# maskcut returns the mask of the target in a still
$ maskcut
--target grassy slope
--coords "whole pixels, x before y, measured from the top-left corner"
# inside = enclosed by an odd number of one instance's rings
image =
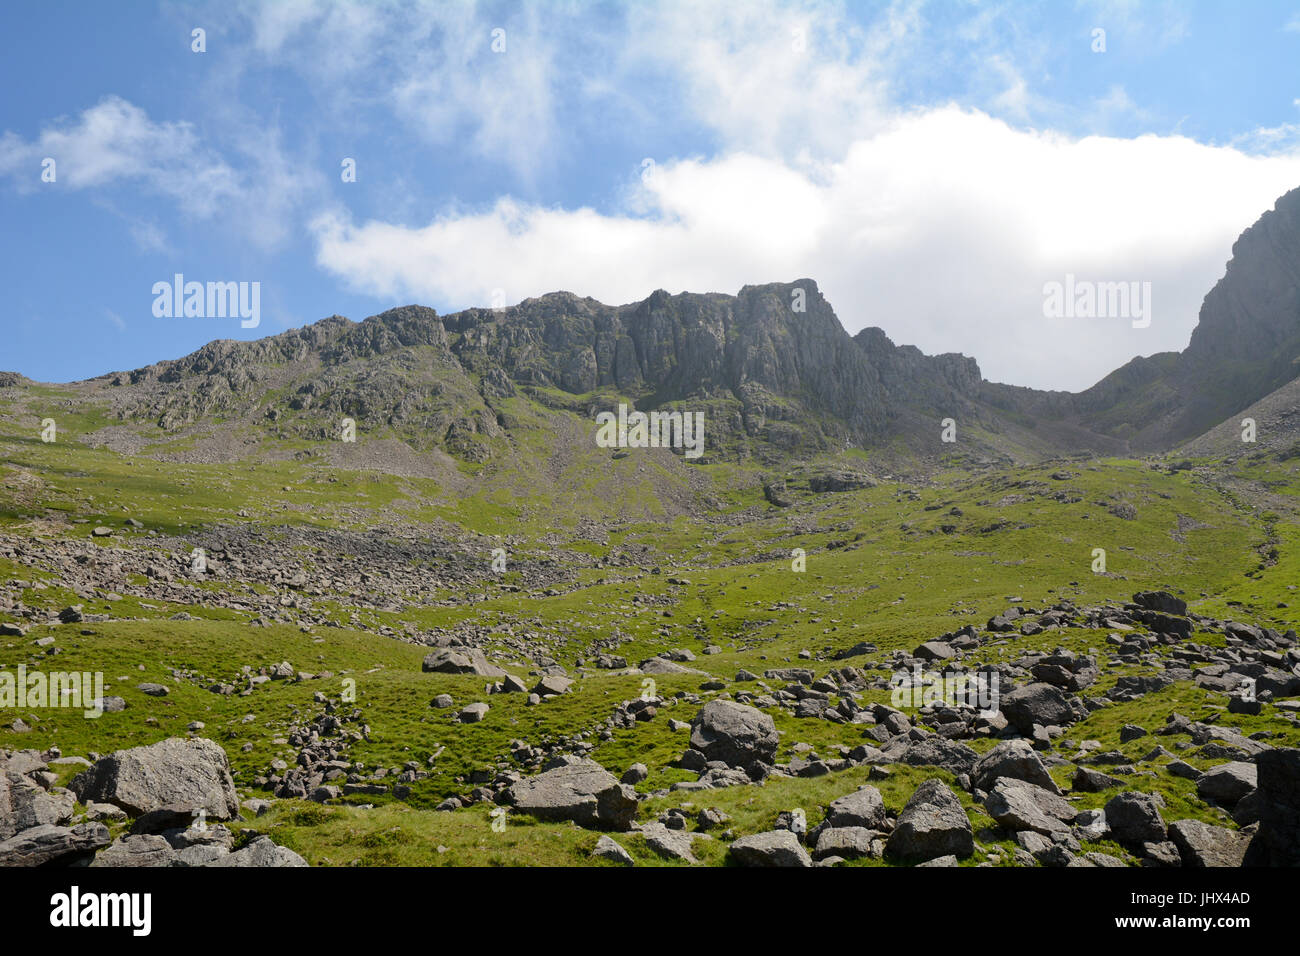
[[[358,527],[448,521],[465,534],[511,535],[515,551],[543,553],[566,547],[599,556],[637,544],[651,549],[639,566],[582,571],[582,587],[552,596],[486,589],[481,603],[425,607],[399,614],[336,608],[340,628],[253,627],[235,611],[74,594],[0,558],[0,577],[27,580],[23,602],[54,612],[72,602],[116,618],[110,623],[32,628],[25,638],[0,639],[0,665],[100,671],[129,708],[92,722],[58,709],[20,714],[33,730],[21,736],[0,728],[0,747],[61,747],[65,755],[102,752],[181,734],[194,719],[227,750],[241,788],[277,757],[294,760],[282,734],[293,719],[318,714],[313,692],[336,696],[350,677],[371,736],[349,754],[369,767],[421,763],[441,747],[430,777],[413,785],[411,798],[367,797],[375,809],[284,801],[256,824],[318,864],[527,864],[585,862],[596,834],[513,816],[504,834],[490,829],[487,806],[437,814],[429,808],[448,795],[467,792],[469,771],[509,765],[509,740],[557,739],[594,730],[621,701],[639,695],[642,678],[576,668],[596,641],[618,631],[632,640],[617,651],[634,662],[666,648],[687,647],[699,656],[694,666],[729,680],[742,666],[756,673],[790,662],[828,671],[832,652],[869,639],[880,652],[844,662],[886,673],[889,655],[971,622],[978,626],[1008,603],[1125,601],[1136,590],[1166,587],[1204,613],[1290,628],[1299,553],[1290,509],[1300,489],[1293,462],[1252,459],[1231,476],[1208,469],[1172,473],[1135,460],[1070,463],[1066,480],[1053,479],[1060,463],[971,475],[953,471],[921,486],[891,483],[855,493],[815,496],[797,491],[793,509],[771,509],[743,465],[700,466],[722,508],[701,520],[657,507],[665,488],[685,489],[679,468],[635,454],[614,462],[605,451],[542,474],[540,444],[460,498],[431,480],[349,471],[308,459],[259,465],[167,464],[86,448],[76,438],[104,423],[70,414],[55,393],[45,397],[61,423],[58,444],[39,443],[30,412],[0,420],[0,530],[84,537],[95,523],[119,527],[126,514],[173,535],[212,522]],[[483,678],[421,674],[421,649],[374,633],[383,624],[446,628],[462,621],[520,624],[548,638],[553,656],[579,678],[571,695],[528,708],[520,695],[483,696]],[[1102,710],[1066,733],[1071,744],[1090,738],[1139,758],[1154,746],[1150,740],[1118,744],[1121,724],[1160,725],[1172,710],[1300,744],[1296,726],[1266,710],[1260,717],[1227,715],[1224,696],[1178,684],[1158,694]],[[671,805],[716,806],[731,814],[737,835],[769,828],[777,812],[800,805],[815,824],[825,803],[865,782],[866,767],[837,774],[655,799],[642,810],[646,818]],[[692,776],[667,765],[685,748],[685,733],[669,731],[667,717],[689,721],[705,698],[700,676],[657,676],[661,696],[683,694],[654,719],[599,741],[593,756],[617,774],[636,761],[650,766],[649,791]],[[799,741],[826,757],[862,742],[862,729],[775,713],[785,759]],[[283,660],[331,679],[262,685],[248,697],[214,695],[202,685]],[[1105,635],[1077,629],[983,647],[972,660],[1061,645],[1086,652]],[[1171,820],[1184,815],[1226,822],[1194,800],[1192,784],[1163,774],[1143,781],[1165,793]],[[488,698],[492,709],[483,723],[466,727],[429,701],[444,691],[461,703]],[[897,767],[881,788],[894,810],[931,771]],[[573,536],[581,518],[608,523],[608,541]],[[720,842],[697,841],[697,855],[711,863],[724,859]],[[172,694],[159,700],[135,690],[144,679],[168,685]],[[661,862],[635,837],[620,838],[642,863]],[[1149,670],[1127,666],[1103,671],[1098,693],[1122,674]],[[807,551],[807,572],[792,572],[789,554],[795,547]],[[1092,573],[1093,548],[1107,551],[1107,574]],[[1109,513],[1121,501],[1136,507],[1135,521]],[[990,824],[978,807],[970,808],[977,831]],[[1104,803],[1104,794],[1082,798],[1082,807]],[[50,635],[58,654],[33,642]],[[168,620],[183,608],[196,620]]]

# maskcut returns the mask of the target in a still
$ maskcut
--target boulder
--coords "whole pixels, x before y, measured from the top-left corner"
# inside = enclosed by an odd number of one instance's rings
[[[931,778],[917,788],[903,810],[887,843],[888,855],[902,859],[923,861],[946,855],[968,857],[974,852],[973,834],[969,819],[957,798],[941,780]]]
[[[595,858],[601,859],[627,866],[634,866],[634,861],[630,854],[623,847],[610,837],[602,834],[599,838],[591,855]]]
[[[1028,782],[1055,794],[1060,792],[1039,756],[1028,741],[1023,739],[1012,739],[1000,743],[978,759],[973,768],[971,775],[975,787],[986,791],[991,790],[999,778],[1006,777]]]
[[[864,786],[858,790],[836,799],[828,807],[825,819],[829,827],[836,828],[856,827],[877,830],[884,826],[886,818],[886,811],[881,794],[874,786]]]
[[[975,764],[979,755],[972,749],[964,744],[935,734],[910,743],[895,758],[897,762],[913,766],[934,766],[956,775],[970,772]],[[888,749],[892,751],[893,745]]]
[[[422,662],[422,671],[455,674],[472,674],[489,677],[503,677],[508,674],[505,670],[489,663],[481,650],[473,648],[438,648],[426,655]]]
[[[1235,761],[1214,766],[1203,774],[1197,781],[1197,791],[1201,799],[1213,802],[1224,807],[1231,808],[1243,797],[1255,790],[1258,784],[1257,769],[1254,764]]]
[[[1078,767],[1072,778],[1072,789],[1077,792],[1098,793],[1122,784],[1122,781],[1115,777],[1086,767]]]
[[[691,747],[704,754],[708,761],[721,761],[732,767],[744,767],[756,761],[772,763],[780,739],[771,717],[752,707],[725,700],[713,700],[706,704],[691,724]]]
[[[87,857],[112,842],[108,828],[103,823],[86,823],[70,828],[48,824],[29,828],[0,843],[0,867],[33,867],[48,864],[67,864]]]
[[[1178,848],[1183,866],[1196,868],[1219,867],[1238,867],[1242,865],[1251,837],[1240,832],[1190,819],[1174,821],[1169,828],[1169,837]]]
[[[852,859],[880,856],[883,848],[883,834],[873,829],[859,826],[824,827],[818,834],[814,856],[819,861],[833,856],[845,859]]]
[[[225,751],[215,742],[202,738],[170,738],[156,744],[119,751],[101,759],[92,767],[75,777],[70,786],[83,803],[92,801],[114,804],[136,817],[170,805],[205,811],[209,820],[227,820],[238,815],[239,804]]]
[[[630,786],[623,784],[596,762],[584,758],[512,784],[507,793],[507,801],[520,811],[542,820],[570,820],[582,826],[595,829],[623,831],[629,830],[637,808],[637,795]]]
[[[6,840],[24,830],[41,825],[61,825],[71,821],[75,800],[69,792],[54,793],[47,791],[24,774],[9,770],[0,770],[0,841]]]
[[[1148,592],[1139,592],[1133,595],[1134,603],[1145,609],[1162,613],[1182,616],[1186,616],[1187,612],[1186,602],[1165,591],[1150,591]]]
[[[531,692],[543,697],[567,693],[573,683],[573,679],[557,675],[547,675],[541,679]]]
[[[116,842],[96,855],[91,867],[165,867],[175,865],[176,850],[161,836],[149,834],[128,836]]]
[[[914,656],[920,659],[933,661],[953,659],[957,653],[951,645],[941,641],[929,641],[918,646],[914,652]]]
[[[1140,846],[1146,842],[1158,843],[1166,841],[1167,831],[1159,810],[1163,803],[1156,795],[1127,790],[1112,798],[1103,809],[1114,840],[1129,846]]]
[[[1061,797],[1041,787],[1011,778],[1003,778],[997,782],[985,800],[985,806],[991,817],[1004,827],[1013,831],[1030,830],[1048,836],[1069,831],[1068,823],[1072,822],[1078,811]]]
[[[1017,688],[1002,696],[1000,703],[1001,712],[1011,726],[1025,736],[1031,735],[1035,724],[1043,726],[1064,726],[1074,721],[1074,711],[1062,691],[1051,684],[1036,682]]]
[[[265,835],[259,835],[239,851],[224,855],[207,865],[214,867],[232,867],[236,868],[263,867],[305,867],[309,865],[306,860],[292,850],[278,845]]]
[[[775,830],[739,838],[730,845],[729,854],[740,865],[750,867],[812,867],[812,862],[795,834],[788,830]]]
[[[667,859],[681,861],[692,864],[698,863],[692,852],[693,834],[684,830],[671,829],[658,821],[642,827],[641,832],[646,844],[659,855]]]
[[[653,657],[643,661],[638,665],[641,672],[648,674],[692,674],[699,675],[704,673],[700,670],[689,668],[665,658]]]

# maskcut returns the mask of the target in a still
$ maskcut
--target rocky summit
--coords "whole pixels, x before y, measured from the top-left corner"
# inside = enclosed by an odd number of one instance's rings
[[[63,385],[0,374],[0,865],[124,867],[468,866],[1015,867],[1226,867],[1300,865],[1299,420],[1298,414],[1300,191],[1290,192],[1242,235],[1185,351],[1136,359],[1079,395],[988,383],[970,356],[927,356],[872,326],[850,336],[811,278],[608,305],[567,292],[447,316],[412,304],[356,322],[337,316],[252,342],[214,341],[186,357]],[[687,422],[703,431],[700,455],[676,441]]]

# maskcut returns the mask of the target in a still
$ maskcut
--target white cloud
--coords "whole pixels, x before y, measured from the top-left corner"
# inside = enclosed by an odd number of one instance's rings
[[[355,224],[337,209],[315,220],[319,265],[356,289],[395,301],[433,301],[454,308],[488,304],[491,289],[502,288],[510,302],[562,288],[613,304],[638,300],[655,289],[736,292],[743,284],[814,277],[850,332],[873,324],[927,352],[958,351],[975,356],[989,379],[1056,388],[1084,388],[1134,355],[1185,347],[1203,297],[1221,274],[1235,237],[1300,178],[1300,156],[1256,157],[1178,137],[1082,138],[1015,129],[985,114],[950,107],[901,117],[881,132],[853,143],[841,161],[796,167],[778,159],[737,152],[712,160],[660,164],[647,184],[636,186],[645,216],[547,208],[504,199],[488,210],[443,217],[419,229],[378,222]],[[1070,274],[1100,281],[1152,281],[1153,323],[1140,331],[1119,320],[1047,320],[1042,315],[1042,285]]]
[[[34,140],[27,140],[8,130],[0,140],[0,175],[8,175],[22,191],[38,187],[44,158],[55,159],[56,184],[76,191],[132,180],[174,200],[188,213],[205,218],[213,214],[221,202],[237,191],[237,175],[218,155],[201,146],[191,124],[184,122],[155,122],[139,107],[117,96],[108,96],[73,120],[63,118],[45,126]]]
[[[580,8],[553,6],[490,11],[485,5],[428,0],[398,5],[349,2],[323,4],[294,0],[285,4],[246,2],[214,13],[233,17],[250,28],[253,48],[265,64],[291,68],[310,81],[318,96],[339,120],[382,105],[406,130],[437,146],[468,147],[480,158],[503,164],[527,179],[549,159],[551,142],[557,128],[555,91],[558,75],[556,61],[562,47],[583,43],[582,28],[591,21]],[[502,50],[493,52],[494,30],[504,30]]]

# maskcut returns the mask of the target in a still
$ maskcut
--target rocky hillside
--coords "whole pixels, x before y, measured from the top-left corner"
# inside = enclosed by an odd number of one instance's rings
[[[353,418],[364,441],[391,439],[418,455],[441,454],[472,463],[517,453],[530,441],[566,428],[583,431],[596,412],[628,400],[638,408],[703,411],[709,424],[707,455],[714,460],[753,460],[768,466],[858,447],[880,458],[881,469],[960,462],[1032,460],[1065,452],[1128,453],[1167,450],[1213,427],[1294,379],[1300,350],[1300,189],[1286,195],[1237,241],[1225,275],[1206,298],[1187,350],[1136,358],[1083,393],[1046,392],[983,381],[975,359],[955,354],[926,356],[913,346],[896,346],[879,327],[849,335],[812,279],[745,287],[737,295],[657,292],[640,302],[615,307],[561,291],[497,310],[472,309],[446,316],[412,304],[355,323],[338,316],[254,342],[215,341],[186,357],[75,384],[72,405],[94,409],[109,423],[100,438],[111,447],[200,447],[209,460],[239,460],[268,442],[317,442],[338,436],[343,418]],[[956,420],[963,436],[958,447],[939,442],[940,420]],[[3,373],[0,386],[21,392],[32,385],[19,374]]]

